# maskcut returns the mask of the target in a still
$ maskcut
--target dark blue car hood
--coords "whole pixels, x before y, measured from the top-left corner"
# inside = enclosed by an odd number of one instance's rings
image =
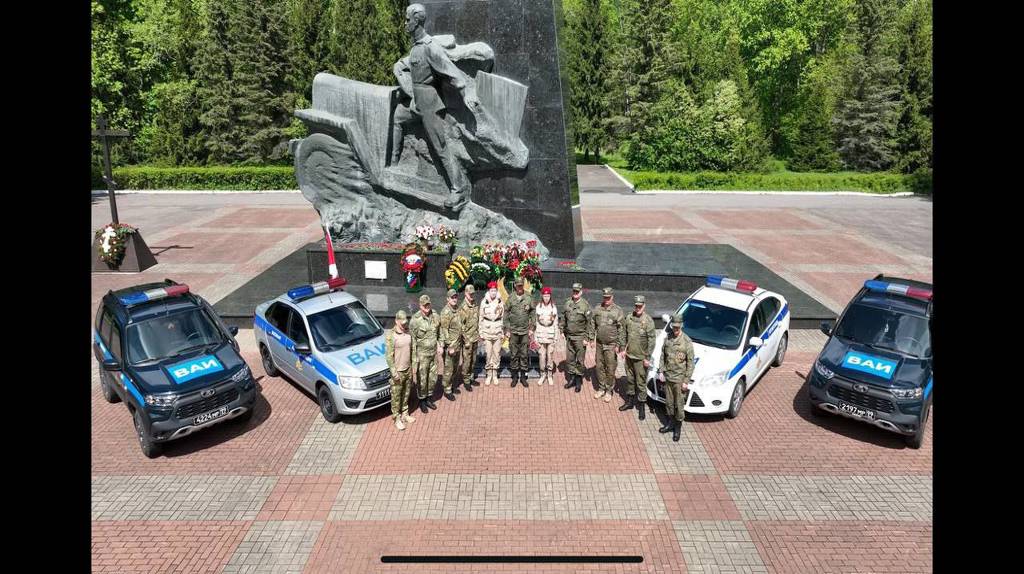
[[[878,349],[854,342],[848,342],[833,336],[818,357],[823,365],[841,377],[884,388],[914,388],[924,386],[931,375],[931,359],[917,359],[886,350]]]
[[[229,343],[225,342],[207,353],[201,349],[191,353],[142,367],[128,366],[127,373],[139,386],[143,393],[188,393],[227,379],[243,365],[244,361]]]

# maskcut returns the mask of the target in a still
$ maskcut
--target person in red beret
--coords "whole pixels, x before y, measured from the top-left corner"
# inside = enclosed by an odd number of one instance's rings
[[[480,305],[479,326],[480,337],[483,342],[486,356],[486,363],[485,367],[487,374],[484,385],[498,385],[498,374],[501,348],[504,338],[503,322],[504,318],[504,304],[499,295],[496,282],[492,281],[488,283],[488,291]]]
[[[541,377],[538,386],[542,385],[546,382],[550,385],[554,384],[553,374],[555,363],[553,356],[554,343],[557,335],[558,325],[558,314],[557,307],[552,299],[552,291],[550,287],[544,287],[541,291],[541,300],[535,307],[536,316],[534,338],[538,346],[539,366]]]

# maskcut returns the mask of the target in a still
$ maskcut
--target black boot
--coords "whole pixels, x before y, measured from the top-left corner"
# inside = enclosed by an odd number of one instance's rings
[[[430,409],[434,410],[438,409],[433,398],[429,397],[425,400],[425,401],[427,405]]]
[[[513,388],[515,387],[518,381],[518,372],[515,370],[510,368],[511,380],[511,385],[509,385]]]
[[[519,371],[520,375],[520,382],[524,388],[528,388],[528,383],[527,379],[528,379],[527,371],[525,370],[521,370]]]
[[[583,382],[583,376],[584,375],[580,374],[575,376],[575,392],[580,394],[582,386]]]
[[[444,392],[444,397],[450,401],[455,401],[456,399],[455,395],[451,392]]]
[[[419,407],[422,413],[426,414],[427,412],[428,414],[428,404],[426,399],[420,399],[419,402]]]
[[[463,387],[466,392],[472,392],[472,386],[471,381],[467,381],[463,383]]]
[[[576,379],[577,375],[566,373],[566,383],[564,386],[565,390],[576,386]]]
[[[641,421],[645,420],[645,402],[637,402],[638,415],[638,419]]]
[[[659,428],[658,432],[663,434],[665,433],[672,432],[674,429],[675,423],[674,419],[670,417],[666,423],[661,427]]]
[[[619,407],[618,411],[625,411],[634,408],[635,404],[635,395],[628,395],[625,403]]]
[[[681,429],[681,421],[675,421],[672,440],[677,443],[680,439]]]

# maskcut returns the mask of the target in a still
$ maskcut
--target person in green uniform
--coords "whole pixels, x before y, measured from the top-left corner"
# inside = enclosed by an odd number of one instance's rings
[[[464,289],[464,301],[458,310],[450,328],[455,330],[458,334],[460,346],[460,355],[459,362],[461,366],[463,388],[468,392],[472,392],[472,386],[481,384],[473,378],[477,349],[479,342],[479,307],[474,300],[475,286],[469,283]]]
[[[575,392],[579,393],[581,390],[584,371],[584,360],[587,346],[594,340],[591,305],[582,297],[583,285],[577,282],[572,285],[572,295],[564,302],[562,310],[559,316],[559,327],[566,340],[566,358],[565,371],[567,381],[565,385],[567,389],[575,386]]]
[[[614,295],[612,287],[604,287],[602,304],[593,310],[591,321],[596,338],[596,367],[599,389],[594,396],[595,400],[603,397],[606,403],[611,401],[614,390],[616,379],[617,358],[622,355],[625,344],[625,315],[621,308],[613,302]]]
[[[663,387],[665,395],[665,403],[668,422],[658,430],[661,433],[673,432],[673,441],[679,441],[689,383],[694,369],[694,351],[691,339],[682,330],[682,317],[676,314],[671,320],[671,332],[663,343],[660,360],[660,364],[665,380]]]
[[[407,424],[416,420],[408,414],[408,400],[411,390],[412,354],[412,338],[408,330],[408,318],[405,310],[399,310],[395,317],[395,326],[387,331],[385,337],[385,358],[391,373],[391,410],[396,426],[400,431],[405,430]]]
[[[646,382],[650,361],[650,357],[653,352],[656,338],[656,332],[653,319],[645,311],[645,295],[634,295],[634,311],[626,318],[625,325],[626,338],[625,362],[627,379],[626,394],[626,402],[618,408],[621,412],[637,407],[639,420],[645,420],[646,390]]]
[[[527,371],[529,367],[528,345],[532,337],[535,323],[534,314],[534,303],[531,296],[524,292],[524,279],[520,277],[514,280],[514,292],[510,293],[505,303],[504,320],[505,335],[509,342],[509,366],[512,376],[511,386],[515,387],[517,383],[521,383],[524,388],[528,387],[527,378]]]
[[[413,357],[413,370],[417,391],[417,396],[421,412],[428,413],[428,408],[436,410],[436,405],[432,399],[437,380],[437,371],[436,358],[440,348],[439,337],[439,316],[432,311],[430,297],[426,294],[419,296],[419,309],[410,320],[409,327],[414,342]]]
[[[439,319],[439,344],[441,348],[441,355],[443,362],[443,369],[442,382],[444,397],[450,401],[454,401],[456,397],[453,392],[453,381],[455,376],[459,371],[459,360],[461,356],[459,344],[459,333],[452,326],[458,307],[458,293],[453,289],[447,289],[447,304],[441,312]]]

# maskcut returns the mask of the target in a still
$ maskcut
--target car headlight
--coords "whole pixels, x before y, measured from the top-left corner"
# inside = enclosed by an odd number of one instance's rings
[[[175,394],[167,394],[165,395],[146,395],[144,399],[147,405],[158,407],[168,407],[173,406],[174,402],[180,397]]]
[[[240,383],[247,379],[251,377],[251,371],[247,365],[243,365],[241,369],[231,376],[231,380],[236,383]]]
[[[361,377],[356,377],[338,376],[338,383],[343,388],[351,390],[365,390],[366,386]]]
[[[829,380],[834,377],[834,372],[829,369],[822,364],[819,359],[814,362],[814,367],[817,373],[823,377],[824,379]]]
[[[919,387],[918,388],[908,389],[890,389],[890,391],[896,398],[905,399],[918,399],[922,397],[923,393],[923,389]]]
[[[727,371],[721,371],[723,372],[716,373],[703,378],[700,383],[701,386],[719,386],[724,384],[728,380],[729,372]]]

